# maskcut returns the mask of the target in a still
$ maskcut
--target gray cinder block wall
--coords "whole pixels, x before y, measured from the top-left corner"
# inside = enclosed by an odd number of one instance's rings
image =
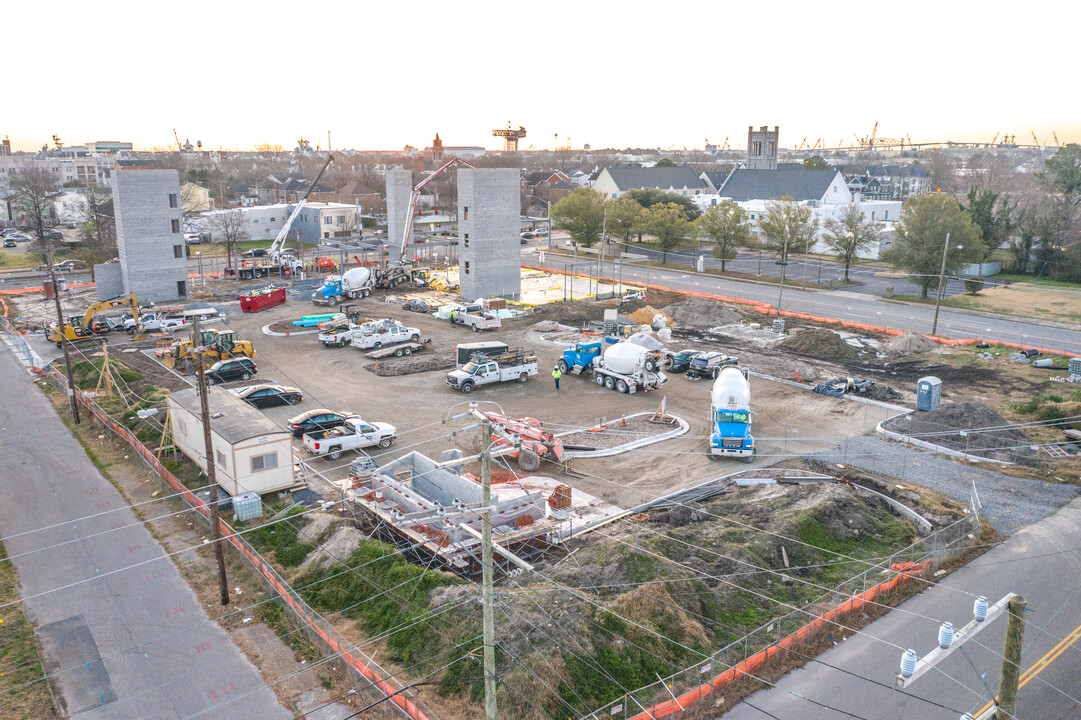
[[[94,266],[95,287],[98,300],[102,301],[111,299],[125,294],[123,280],[122,269],[120,263],[105,263]]]
[[[458,170],[458,206],[460,295],[467,300],[496,296],[517,299],[521,293],[520,226],[520,172],[514,168],[482,169],[463,169]]]
[[[412,191],[412,174],[410,170],[396,168],[386,172],[386,196],[388,239],[388,257],[392,262],[397,260],[401,251],[402,239],[406,224],[406,215]]]
[[[188,291],[187,265],[180,199],[179,173],[175,170],[137,168],[120,170],[114,173],[113,191],[116,231],[124,294],[134,292],[141,303],[187,300]]]

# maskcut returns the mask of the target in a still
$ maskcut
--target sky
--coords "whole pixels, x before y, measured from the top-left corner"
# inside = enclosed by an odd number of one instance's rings
[[[234,1],[169,3],[57,1],[45,11],[31,3],[8,3],[0,25],[7,61],[5,100],[0,108],[0,137],[9,136],[15,150],[37,150],[56,133],[68,146],[98,140],[133,141],[137,150],[173,145],[173,132],[208,149],[249,149],[262,142],[293,148],[301,136],[323,147],[364,149],[427,147],[438,131],[444,144],[502,147],[492,128],[526,126],[522,148],[591,147],[701,148],[706,142],[744,147],[748,125],[781,126],[781,146],[854,144],[878,123],[878,137],[989,142],[998,131],[1030,144],[1034,130],[1041,143],[1081,142],[1081,102],[1073,90],[1081,3],[1036,1],[1005,7],[973,2],[840,3],[703,1],[449,2],[238,2]]]

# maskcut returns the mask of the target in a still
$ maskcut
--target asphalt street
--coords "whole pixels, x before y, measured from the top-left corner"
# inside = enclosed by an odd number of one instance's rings
[[[1006,621],[1002,615],[937,666],[903,691],[894,687],[903,648],[913,648],[920,657],[935,648],[939,622],[950,620],[957,628],[971,621],[974,595],[985,595],[992,604],[1013,591],[1028,600],[1021,669],[1040,668],[1020,688],[1017,719],[1081,720],[1081,693],[1077,679],[1081,674],[1081,565],[1081,500],[1075,500],[1056,514],[1025,529],[855,634],[839,629],[834,647],[801,669],[789,673],[777,683],[778,687],[757,692],[725,715],[725,720],[766,720],[772,718],[811,720],[835,720],[846,716],[874,720],[909,718],[956,720],[964,711],[975,715],[992,698],[980,676],[985,673],[990,691],[997,692]]]
[[[0,347],[0,382],[9,414],[0,415],[0,532],[19,578],[26,614],[35,628],[52,689],[64,716],[86,720],[149,718],[229,717],[268,720],[291,718],[253,666],[216,622],[211,622],[193,591],[149,531],[141,524],[118,491],[98,470],[11,353]],[[215,707],[247,693],[242,700],[218,712]],[[0,698],[0,717],[5,716]]]
[[[785,284],[781,309],[890,328],[930,333],[933,323],[934,307],[897,302],[849,291],[822,291],[804,290]],[[1010,316],[962,311],[941,308],[937,333],[944,337],[995,340],[1076,353],[1081,347],[1081,329],[1073,329],[1057,324]],[[709,293],[769,304],[776,308],[780,287],[775,284],[760,284],[683,271],[627,263],[622,265],[605,262],[602,276],[669,288],[673,290]],[[545,266],[561,271],[573,262],[569,256],[545,256]],[[539,256],[530,251],[522,255],[523,264],[539,265]],[[576,272],[587,273],[586,259]],[[592,263],[595,274],[596,260]]]

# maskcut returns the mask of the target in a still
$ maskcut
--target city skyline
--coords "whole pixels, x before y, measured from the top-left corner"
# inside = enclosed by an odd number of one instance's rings
[[[1081,110],[1062,89],[1060,69],[1072,63],[1069,31],[1081,17],[1078,7],[1035,3],[1028,12],[1055,18],[1036,34],[1015,35],[981,5],[914,3],[903,18],[857,16],[844,4],[830,2],[808,15],[800,4],[717,6],[677,5],[660,14],[644,4],[554,2],[508,22],[502,5],[482,1],[447,11],[446,6],[420,1],[409,8],[323,3],[293,30],[284,22],[295,10],[281,2],[256,15],[230,5],[190,4],[176,32],[160,32],[161,42],[126,41],[157,20],[145,6],[113,2],[116,13],[61,1],[66,22],[48,30],[57,48],[77,47],[88,37],[100,38],[86,57],[103,81],[82,82],[67,52],[43,53],[36,33],[6,33],[12,55],[34,58],[36,82],[24,83],[0,127],[16,151],[37,151],[57,133],[67,145],[109,139],[133,142],[138,150],[175,147],[174,134],[210,149],[245,150],[264,142],[292,149],[301,135],[325,150],[329,130],[333,147],[366,150],[427,146],[437,131],[446,145],[501,146],[490,130],[510,123],[528,128],[521,149],[550,149],[554,146],[683,149],[725,142],[741,148],[748,125],[780,125],[783,146],[854,144],[878,123],[878,135],[921,142],[990,142],[996,133],[1014,135],[1019,144],[1031,144],[1033,131],[1043,145],[1081,141]],[[37,11],[20,5],[8,10],[8,27],[34,27]]]

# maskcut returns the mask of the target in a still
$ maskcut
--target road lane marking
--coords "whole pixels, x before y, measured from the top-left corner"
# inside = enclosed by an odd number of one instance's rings
[[[1081,624],[1049,651],[1019,677],[1018,689],[1022,688],[1047,667],[1081,637]],[[987,702],[973,717],[979,717],[991,707],[994,702]]]

